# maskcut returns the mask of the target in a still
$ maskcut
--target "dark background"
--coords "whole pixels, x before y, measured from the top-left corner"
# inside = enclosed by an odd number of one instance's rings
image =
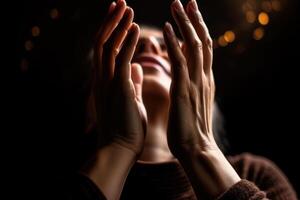
[[[69,1],[49,0],[39,1],[30,0],[12,5],[13,25],[16,29],[17,36],[14,44],[15,50],[12,68],[14,72],[13,81],[9,81],[11,101],[9,120],[10,140],[12,144],[8,150],[13,153],[9,157],[15,177],[10,184],[15,187],[22,186],[26,195],[40,189],[49,187],[52,181],[59,182],[66,178],[61,174],[68,174],[77,168],[83,154],[80,140],[83,129],[85,102],[89,85],[90,64],[87,59],[89,50],[92,46],[95,34],[107,9],[110,1],[99,0],[83,1]],[[252,33],[255,28],[261,26],[256,22],[250,25],[246,22],[242,10],[242,1],[224,0],[198,0],[199,7],[208,26],[212,37],[216,39],[227,30],[233,30],[237,33],[235,41],[225,47],[216,47],[214,54],[214,67],[217,89],[216,97],[225,116],[227,135],[231,145],[228,153],[250,152],[270,158],[282,169],[298,192],[300,191],[299,160],[298,130],[299,125],[298,68],[299,31],[298,0],[281,0],[281,10],[269,12],[270,23],[264,27],[265,35],[260,41],[253,40]],[[137,21],[161,27],[166,20],[172,21],[168,7],[171,1],[153,0],[128,0],[128,4],[134,8]],[[37,26],[41,29],[38,37],[33,37],[31,31],[32,26]],[[58,10],[58,19],[51,19],[49,12],[54,8]],[[29,51],[23,46],[29,39],[33,44],[33,48]],[[252,0],[257,10],[261,10],[259,1]],[[28,182],[34,182],[33,186]]]

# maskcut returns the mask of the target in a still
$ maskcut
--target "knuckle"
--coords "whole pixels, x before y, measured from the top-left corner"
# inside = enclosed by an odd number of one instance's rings
[[[206,41],[204,41],[206,46],[211,49],[213,46],[213,42],[210,36],[209,36],[204,40]]]
[[[183,23],[191,24],[191,22],[187,16],[184,12],[179,12],[178,14],[181,19]]]
[[[196,39],[194,40],[193,40],[191,45],[193,49],[202,49],[203,47],[203,45],[201,41],[197,39]]]

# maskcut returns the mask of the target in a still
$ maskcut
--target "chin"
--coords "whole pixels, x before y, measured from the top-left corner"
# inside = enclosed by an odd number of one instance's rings
[[[169,96],[170,82],[172,81],[168,80],[165,80],[161,77],[153,76],[149,76],[145,75],[143,81],[143,98],[158,98],[162,100],[166,100],[169,101]]]

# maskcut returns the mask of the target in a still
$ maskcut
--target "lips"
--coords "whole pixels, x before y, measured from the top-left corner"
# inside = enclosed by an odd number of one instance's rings
[[[166,73],[168,75],[170,75],[170,66],[167,60],[163,58],[160,56],[152,54],[141,54],[134,58],[133,61],[138,63],[144,68],[154,68],[158,70],[158,71],[162,71]]]

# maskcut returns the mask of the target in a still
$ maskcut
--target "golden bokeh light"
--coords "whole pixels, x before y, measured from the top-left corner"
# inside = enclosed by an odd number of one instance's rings
[[[31,51],[32,50],[34,46],[32,41],[31,40],[27,40],[24,45],[26,50],[29,51]]]
[[[256,40],[261,40],[264,36],[265,32],[264,34],[264,29],[261,27],[257,28],[256,28],[253,33],[253,38]]]
[[[50,17],[53,19],[58,19],[59,17],[59,13],[58,9],[55,8],[51,10],[50,13]]]
[[[263,12],[261,12],[258,16],[258,20],[261,25],[267,25],[269,22],[269,17],[267,13]]]
[[[254,23],[256,20],[256,16],[255,12],[251,11],[247,11],[246,14],[246,19],[248,23]]]
[[[227,43],[225,39],[223,36],[223,35],[219,37],[218,40],[218,44],[223,47],[227,46],[228,45],[228,41]]]
[[[40,28],[38,26],[34,26],[33,28],[32,26],[31,32],[33,37],[38,37],[40,34]]]
[[[226,31],[224,34],[224,40],[228,43],[230,43],[234,41],[235,39],[235,33],[233,31],[229,30],[230,31]]]

